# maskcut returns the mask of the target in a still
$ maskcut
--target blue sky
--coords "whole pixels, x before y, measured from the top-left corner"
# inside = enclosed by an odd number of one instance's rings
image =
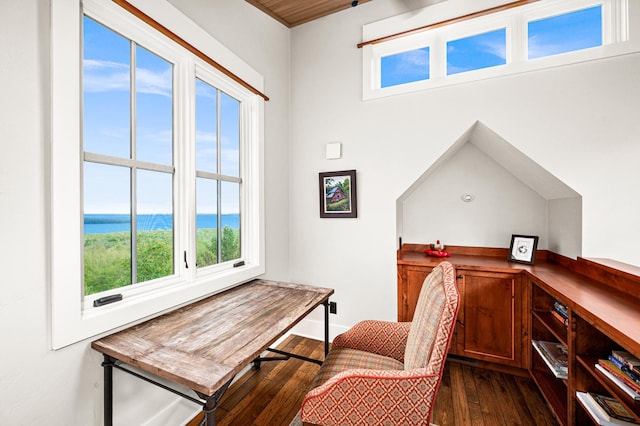
[[[83,90],[83,142],[85,151],[130,159],[131,106],[131,66],[130,41],[89,18],[84,17]],[[173,65],[159,56],[136,44],[135,51],[135,119],[136,159],[163,165],[173,165]],[[196,162],[198,170],[235,176],[239,176],[239,101],[221,92],[219,106],[217,89],[197,79],[196,106]],[[128,213],[130,209],[129,168],[85,163],[84,180],[85,213]],[[138,171],[138,212],[142,214],[167,213],[172,211],[171,175],[163,172]],[[198,178],[198,213],[215,213],[217,209],[215,185]],[[239,213],[239,184],[223,183],[222,213]],[[217,131],[216,114],[219,107],[221,116],[220,129],[223,152],[220,171],[217,170]]]
[[[602,45],[602,31],[601,6],[595,6],[590,8],[557,16],[529,22],[528,27],[528,58],[533,59]],[[506,42],[507,32],[505,28],[447,42],[447,75],[506,64]],[[430,78],[430,48],[427,46],[387,56],[381,58],[381,88],[428,79]]]

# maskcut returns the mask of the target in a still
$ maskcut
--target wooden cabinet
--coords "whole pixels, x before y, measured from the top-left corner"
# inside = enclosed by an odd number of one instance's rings
[[[456,268],[461,304],[450,354],[474,359],[481,366],[501,369],[514,373],[529,372],[561,426],[598,425],[577,394],[585,392],[597,393],[617,399],[636,421],[640,423],[640,400],[635,400],[595,367],[599,359],[606,359],[614,351],[626,351],[640,360],[640,268],[606,259],[571,259],[546,251],[536,253],[536,266],[507,262],[507,249],[494,249],[467,247],[448,247],[452,257],[447,258]],[[424,256],[425,245],[406,244],[398,252],[398,321],[411,321],[424,277],[443,259]],[[543,341],[566,348],[567,371],[562,374],[553,373],[531,341]],[[566,307],[566,323],[551,311],[556,301]]]
[[[428,274],[432,271],[433,267],[429,266],[402,265],[398,267],[398,322],[408,321],[412,321],[420,291],[423,283]]]
[[[522,289],[519,271],[497,272],[475,268],[456,267],[457,283],[461,298],[459,313],[449,353],[483,361],[520,368],[525,367],[522,363],[522,339],[527,333],[523,326]],[[430,272],[442,259],[427,258],[423,255],[422,264],[410,264],[398,263],[398,321],[411,321],[423,281]]]
[[[462,298],[462,302],[458,317],[458,333],[462,332],[462,336],[458,336],[458,343],[457,354],[476,359],[517,367],[521,367],[522,306],[521,283],[520,275],[516,273],[499,273],[473,270],[457,269],[458,284]]]

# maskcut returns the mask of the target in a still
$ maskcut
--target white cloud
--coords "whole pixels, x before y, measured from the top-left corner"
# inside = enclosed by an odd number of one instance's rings
[[[84,90],[90,93],[94,93],[116,91],[126,91],[130,90],[130,64],[90,59],[83,60],[84,74]],[[139,93],[155,94],[168,97],[172,96],[172,67],[162,70],[153,70],[139,67],[136,71],[136,88]]]
[[[211,142],[215,144],[216,142],[216,134],[213,132],[206,132],[198,131],[196,134],[196,138],[198,142]]]
[[[171,97],[172,93],[172,69],[170,68],[163,71],[150,70],[142,68],[138,68],[136,72],[136,87],[137,91],[143,93],[154,94]]]
[[[124,91],[130,89],[130,80],[129,65],[107,61],[85,59],[83,62],[84,72],[83,80],[85,92],[95,92]]]
[[[404,53],[399,57],[402,58],[398,62],[398,68],[404,68],[413,69],[418,68],[422,69],[429,66],[429,52],[421,49],[410,51]]]
[[[506,43],[502,40],[488,40],[481,42],[481,50],[484,52],[500,58],[506,60]]]

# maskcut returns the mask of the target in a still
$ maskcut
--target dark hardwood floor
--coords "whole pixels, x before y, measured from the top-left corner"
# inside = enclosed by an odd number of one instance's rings
[[[531,379],[506,374],[456,362],[447,362],[436,400],[432,422],[440,426],[459,425],[487,426],[500,425],[522,425],[541,426],[558,424]],[[284,362],[263,362],[260,371],[248,371],[230,387],[220,402],[216,417],[218,426],[267,426],[288,425],[298,411],[305,393],[319,367],[315,364],[294,359]],[[322,360],[323,352],[323,342],[292,335],[280,345],[279,349]],[[201,415],[191,422],[189,426],[197,425]]]

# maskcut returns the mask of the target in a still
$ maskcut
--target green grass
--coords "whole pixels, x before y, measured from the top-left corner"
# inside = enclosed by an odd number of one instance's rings
[[[105,234],[86,234],[84,248],[84,278],[85,296],[132,284],[131,271],[131,249],[130,232],[116,232]],[[138,234],[137,249],[137,282],[142,282],[174,274],[173,234],[171,230],[142,231]],[[197,233],[197,266],[201,267],[216,264],[218,256],[217,229],[199,229]],[[227,226],[223,228],[221,253],[222,261],[240,258],[239,230]]]
[[[327,211],[335,212],[344,211],[349,211],[350,209],[349,199],[347,198],[346,198],[334,203],[328,203],[327,207]]]

